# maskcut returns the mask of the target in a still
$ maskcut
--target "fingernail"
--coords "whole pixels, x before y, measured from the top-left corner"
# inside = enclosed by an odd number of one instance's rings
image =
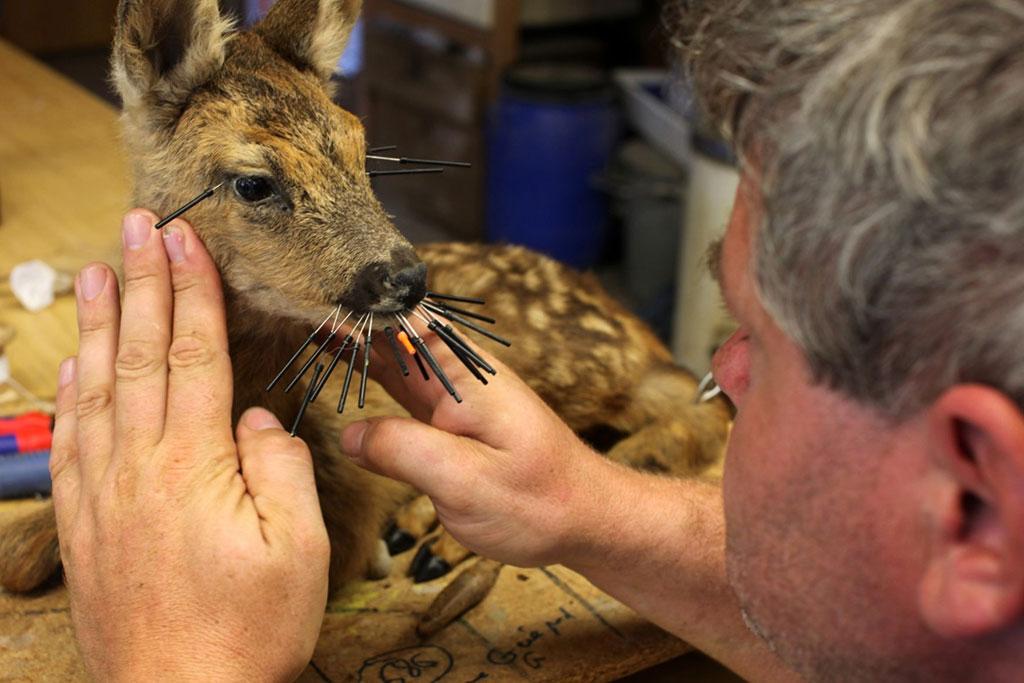
[[[178,227],[171,224],[163,229],[163,237],[166,250],[169,257],[173,262],[178,263],[184,261],[186,257],[184,232]]]
[[[137,250],[144,246],[148,240],[153,229],[151,221],[145,214],[137,213],[131,213],[126,215],[123,221],[123,233],[125,245],[129,250]]]
[[[354,423],[345,429],[342,434],[342,451],[350,457],[357,457],[362,451],[362,444],[367,430],[369,426],[368,422],[363,421]]]
[[[106,282],[107,274],[106,268],[100,265],[91,265],[82,270],[79,276],[80,292],[85,301],[91,301],[97,297],[102,291]]]
[[[263,409],[255,409],[247,412],[245,416],[245,424],[247,428],[255,431],[259,431],[269,429],[283,429],[282,425],[272,413]]]
[[[71,383],[75,375],[75,357],[70,357],[63,360],[59,366],[58,377],[58,386],[62,388]]]

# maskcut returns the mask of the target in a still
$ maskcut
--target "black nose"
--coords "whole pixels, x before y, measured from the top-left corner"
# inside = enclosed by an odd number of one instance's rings
[[[426,294],[427,278],[427,266],[421,262],[414,265],[406,267],[392,274],[389,279],[396,296],[407,308],[411,308],[420,302]]]

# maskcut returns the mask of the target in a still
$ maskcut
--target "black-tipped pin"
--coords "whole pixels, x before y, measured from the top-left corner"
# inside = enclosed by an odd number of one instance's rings
[[[407,364],[403,356],[393,328],[389,326],[383,330],[392,350],[395,360],[404,376],[409,376],[410,372]]]
[[[421,304],[427,308],[436,313],[450,312],[478,320],[485,323],[492,324],[496,324],[497,321],[493,318],[470,311],[469,310],[441,303],[437,304],[425,301]]]
[[[315,402],[339,362],[342,355],[347,347],[354,340],[349,333],[335,352],[330,364],[311,398],[311,402]]]
[[[336,332],[331,332],[328,336],[317,348],[313,354],[303,365],[297,374],[285,388],[285,393],[289,393],[323,352],[328,345],[336,336]]]
[[[320,374],[324,371],[324,367],[322,363],[318,363],[315,369],[302,403],[294,421],[290,432],[291,436],[295,437],[302,419],[310,402],[311,402],[313,393],[317,385]]]
[[[339,414],[344,412],[345,406],[351,383],[353,373],[360,346],[358,340],[352,347],[352,352],[348,364],[341,394],[338,405],[337,411]]]
[[[399,157],[378,156],[374,154],[372,149],[371,153],[367,155],[367,159],[396,163],[404,165],[409,164],[467,168],[473,165],[468,162],[442,160]]]
[[[441,173],[445,170],[442,168],[417,168],[413,169],[404,169],[380,171],[368,171],[367,174],[370,178],[381,176],[403,175],[437,173]]]
[[[469,304],[482,305],[486,303],[483,299],[446,294],[442,294],[434,292],[427,292],[424,298],[433,299],[439,299],[443,300]]]
[[[211,197],[224,183],[223,182],[205,190],[184,205],[162,219],[155,224],[154,228],[158,230],[163,228],[172,221],[179,217],[201,202]]]

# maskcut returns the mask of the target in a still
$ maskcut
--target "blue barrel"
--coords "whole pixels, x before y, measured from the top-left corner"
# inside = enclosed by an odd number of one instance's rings
[[[607,197],[594,186],[594,177],[606,168],[618,137],[619,125],[612,89],[605,73],[590,67],[561,64],[524,64],[510,69],[489,122],[486,223],[489,241],[526,245],[576,267],[585,268],[595,264],[601,253],[608,227]]]

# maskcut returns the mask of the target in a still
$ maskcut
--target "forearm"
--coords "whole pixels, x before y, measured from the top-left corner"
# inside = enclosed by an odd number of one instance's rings
[[[600,462],[592,480],[604,494],[587,496],[593,504],[582,507],[576,535],[583,540],[566,565],[582,574],[601,589],[635,609],[638,613],[718,660],[750,680],[791,680],[796,678],[744,624],[737,599],[727,582],[725,566],[725,530],[721,491],[718,486],[693,480],[678,480],[639,473],[608,462]]]

